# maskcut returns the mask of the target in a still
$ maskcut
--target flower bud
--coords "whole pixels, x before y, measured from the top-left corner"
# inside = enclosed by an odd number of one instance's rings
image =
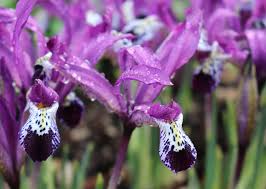
[[[258,94],[256,76],[255,65],[251,63],[247,63],[244,68],[244,72],[239,88],[239,96],[237,104],[237,119],[239,127],[239,136],[240,142],[241,144],[245,144],[247,143],[249,138],[256,123],[256,117],[258,105]]]

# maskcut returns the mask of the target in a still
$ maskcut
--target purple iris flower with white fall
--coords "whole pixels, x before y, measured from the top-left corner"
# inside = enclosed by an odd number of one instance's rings
[[[132,38],[122,33],[113,34],[113,32],[101,34],[91,43],[85,49],[88,53],[84,61],[79,57],[69,57],[68,61],[64,61],[54,53],[53,66],[68,80],[79,84],[92,99],[96,99],[104,105],[109,110],[117,114],[123,122],[124,130],[120,148],[118,153],[117,160],[113,173],[109,183],[109,188],[114,188],[117,184],[119,175],[124,158],[131,133],[135,128],[144,124],[148,124],[156,126],[160,128],[160,148],[159,152],[162,162],[171,170],[176,173],[192,166],[195,162],[197,153],[194,146],[191,141],[182,129],[183,115],[181,109],[178,104],[172,102],[168,105],[162,105],[152,102],[157,98],[164,87],[171,84],[170,79],[179,68],[186,63],[192,57],[196,50],[199,39],[199,30],[201,18],[201,14],[198,10],[188,11],[186,22],[178,24],[174,27],[154,53],[153,50],[134,43],[129,46],[122,46],[118,49],[113,48],[116,58],[121,74],[114,86],[100,73],[93,67],[99,60],[107,46],[116,47],[117,35],[130,40]]]
[[[34,21],[30,16],[31,12],[35,5],[39,4],[63,20],[65,29],[59,35],[46,40],[41,31],[33,26],[39,37],[37,41],[38,49],[36,54],[31,52],[30,72],[25,80],[19,83],[27,92],[25,109],[24,114],[29,113],[19,133],[20,144],[34,161],[41,161],[46,159],[56,151],[60,139],[56,123],[56,115],[59,104],[66,98],[76,85],[80,85],[90,98],[96,99],[112,112],[119,116],[124,126],[124,130],[114,170],[109,183],[109,188],[115,188],[126,153],[127,147],[132,131],[139,126],[149,124],[160,128],[160,143],[159,154],[163,163],[171,170],[176,173],[189,168],[195,163],[197,154],[194,146],[182,128],[183,116],[181,108],[178,104],[172,101],[167,105],[162,105],[155,101],[165,87],[172,85],[170,79],[180,67],[187,63],[196,51],[200,37],[201,13],[198,9],[188,9],[185,21],[177,23],[170,8],[172,3],[159,0],[151,3],[143,4],[136,0],[123,2],[109,1],[101,11],[97,10],[94,5],[83,1],[78,1],[71,4],[65,4],[64,1],[20,0],[17,5],[13,39],[14,45],[14,63],[22,68],[27,59],[22,59],[22,53],[27,50],[20,41],[23,39],[24,29]],[[114,86],[94,67],[106,53],[110,53],[119,67],[120,75]],[[127,13],[128,7],[134,7],[134,12]],[[22,71],[19,76],[24,76]],[[81,10],[78,14],[76,10]],[[31,53],[35,55],[33,59]]]
[[[33,161],[42,161],[47,159],[58,147],[60,142],[60,138],[56,123],[56,115],[59,104],[58,102],[59,98],[58,94],[54,90],[50,88],[45,86],[41,80],[35,80],[35,82],[28,92],[28,102],[25,111],[29,110],[29,116],[26,122],[19,133],[19,137],[20,143],[26,152],[29,154]]]
[[[257,72],[257,77],[259,84],[265,82],[265,72],[266,68],[265,55],[265,48],[263,48],[266,41],[265,34],[265,20],[266,16],[265,11],[265,1],[261,0],[249,1],[212,1],[208,2],[199,0],[191,0],[191,5],[202,8],[204,17],[203,29],[198,51],[203,52],[213,52],[213,43],[218,44],[220,53],[228,56],[226,59],[222,60],[222,64],[219,63],[221,68],[218,72],[203,74],[204,77],[211,78],[209,82],[201,82],[201,80],[196,81],[197,77],[203,80],[198,74],[200,72],[196,71],[193,83],[194,83],[195,88],[202,89],[203,93],[206,88],[205,92],[210,93],[216,88],[221,78],[216,75],[221,73],[224,62],[232,62],[240,67],[251,57],[254,64],[255,64]],[[216,64],[216,67],[220,66]]]
[[[19,175],[12,174],[19,174],[19,170],[24,156],[21,150],[17,144],[19,142],[31,158],[35,161],[39,161],[47,159],[57,149],[59,142],[59,134],[57,129],[55,117],[59,102],[63,102],[65,97],[69,94],[70,90],[61,92],[57,87],[60,82],[60,78],[56,77],[56,73],[52,68],[50,63],[51,53],[47,53],[48,49],[46,45],[46,40],[41,29],[38,26],[36,22],[30,15],[30,9],[33,7],[31,3],[20,1],[17,5],[16,11],[9,9],[1,8],[0,12],[1,32],[2,36],[0,49],[2,77],[2,82],[5,89],[3,93],[3,101],[1,104],[1,109],[3,112],[6,106],[10,111],[5,111],[1,117],[1,128],[5,128],[1,134],[8,135],[12,135],[12,137],[2,137],[5,141],[13,140],[13,142],[6,142],[12,144],[12,149],[6,146],[5,142],[2,143],[5,148],[6,153],[0,158],[3,165],[4,171],[8,181],[9,185],[15,188],[19,187]],[[48,5],[50,12],[59,5],[46,0],[42,5]],[[36,35],[36,44],[34,44],[32,39],[28,30],[34,35]],[[56,12],[61,15],[61,11]]]

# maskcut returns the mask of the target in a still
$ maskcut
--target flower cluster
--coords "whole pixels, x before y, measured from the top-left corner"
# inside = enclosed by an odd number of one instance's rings
[[[211,94],[220,83],[224,65],[229,62],[244,70],[243,78],[240,88],[240,96],[238,104],[238,120],[241,132],[248,134],[255,121],[255,112],[261,87],[266,80],[266,0],[246,1],[204,0],[190,0],[191,6],[186,10],[184,20],[180,21],[173,12],[171,0],[142,1],[138,0],[102,0],[93,2],[81,0],[19,0],[15,10],[0,7],[0,169],[11,188],[19,188],[19,172],[26,152],[33,161],[44,161],[56,151],[60,143],[60,136],[57,125],[57,121],[72,128],[78,124],[83,114],[84,104],[75,93],[76,86],[80,87],[89,98],[96,100],[120,118],[124,130],[115,166],[109,184],[110,189],[115,188],[126,152],[129,139],[134,129],[146,125],[156,126],[160,132],[159,156],[166,167],[175,173],[190,168],[196,161],[197,153],[193,144],[182,128],[183,116],[181,107],[173,100],[165,104],[160,104],[157,99],[164,88],[174,85],[171,81],[177,71],[193,57],[200,63],[193,73],[192,88],[204,94]],[[105,63],[103,59],[111,60],[118,69],[118,76],[110,81],[97,67]],[[63,24],[61,30],[53,36],[44,35],[50,26],[45,22],[50,19],[51,15],[59,18]],[[42,18],[30,16],[36,6],[46,10]]]
[[[252,62],[255,64],[258,82],[263,84],[265,80],[266,61],[265,60],[265,48],[263,48],[266,40],[265,20],[266,16],[265,11],[265,1],[261,0],[251,1],[211,1],[191,0],[191,4],[194,6],[202,9],[204,17],[203,28],[201,32],[201,38],[198,49],[200,55],[200,60],[203,65],[208,63],[211,57],[213,66],[222,68],[215,72],[211,71],[212,69],[204,74],[197,69],[195,72],[195,76],[194,80],[200,80],[195,82],[194,88],[205,93],[210,93],[215,89],[221,78],[217,76],[217,72],[221,72],[224,63],[231,62],[240,67],[252,58]],[[202,77],[208,78],[209,82],[203,83],[201,81]],[[217,61],[222,53],[226,58],[221,61]],[[213,51],[217,51],[217,46],[219,47],[217,56],[213,56]]]

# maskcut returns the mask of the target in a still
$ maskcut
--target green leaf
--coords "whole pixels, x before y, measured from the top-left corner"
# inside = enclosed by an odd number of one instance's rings
[[[237,163],[238,155],[238,141],[236,115],[235,107],[233,102],[227,102],[226,105],[226,112],[223,113],[223,120],[225,132],[225,138],[227,144],[228,150],[229,151],[225,154],[224,163],[224,168],[222,188],[228,189],[232,189],[233,187]]]
[[[205,183],[204,188],[207,189],[213,189],[215,185],[215,177],[214,170],[216,169],[217,159],[216,147],[217,135],[217,111],[215,98],[210,96],[206,96],[205,99],[205,113],[206,143],[206,151],[207,149],[205,160]]]
[[[54,161],[50,158],[49,158],[41,164],[40,171],[38,186],[39,189],[53,189],[57,188],[55,186],[55,168]]]
[[[66,143],[63,147],[62,162],[62,168],[61,175],[61,179],[60,186],[61,184],[61,189],[67,189],[68,187],[65,181],[66,181],[66,174],[65,176],[66,170],[66,165],[68,156],[69,148],[69,147]]]
[[[241,173],[239,181],[236,188],[239,189],[245,189],[254,188],[256,183],[259,176],[259,171],[261,166],[266,166],[262,164],[263,160],[263,158],[264,142],[263,144],[265,130],[266,128],[266,107],[263,107],[258,124],[257,125],[254,136],[253,135],[252,140],[250,145],[246,153],[245,159],[244,160],[244,164]]]
[[[264,150],[262,160],[259,167],[258,174],[254,188],[259,189],[265,189],[266,187],[266,181],[265,183],[266,177],[266,165],[265,167],[266,163],[266,149],[264,146]]]
[[[95,189],[104,189],[104,179],[102,174],[100,172],[97,176],[96,185]]]
[[[29,185],[29,180],[25,173],[26,171],[25,172],[25,167],[23,166],[21,171],[20,178],[21,181],[20,185],[20,189],[29,189],[30,188]],[[3,184],[1,187],[0,185],[0,188],[3,188]]]
[[[92,145],[88,145],[86,150],[84,154],[80,164],[76,167],[74,176],[72,185],[72,189],[79,189],[83,188],[84,180],[85,182],[86,170],[87,168],[90,160],[90,156],[92,149]]]
[[[200,185],[199,179],[196,172],[195,168],[192,168],[188,170],[188,181],[189,179],[188,184],[188,189],[199,189],[201,188]]]

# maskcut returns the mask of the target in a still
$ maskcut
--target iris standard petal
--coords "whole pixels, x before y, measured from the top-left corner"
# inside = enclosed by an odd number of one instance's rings
[[[126,48],[127,55],[128,54],[132,57],[136,64],[149,66],[154,68],[161,69],[161,65],[159,61],[159,57],[148,49],[143,47],[139,45],[137,45]]]
[[[172,85],[169,76],[160,69],[155,68],[146,66],[147,65],[136,65],[131,68],[122,73],[122,74],[119,79],[118,82],[119,83],[124,80],[136,80],[142,82],[146,84],[153,84],[168,85]]]
[[[89,97],[99,100],[102,103],[111,111],[115,112],[120,113],[124,111],[124,109],[121,105],[119,98],[119,94],[116,93],[116,89],[115,88],[102,74],[98,72],[94,69],[87,66],[87,68],[82,66],[71,64],[59,65],[61,64],[55,64],[56,69],[59,71],[66,77],[70,80],[76,83],[81,85],[84,89]]]
[[[95,38],[89,41],[87,47],[83,50],[83,54],[85,58],[87,58],[92,64],[96,64],[101,57],[108,48],[115,44],[117,41],[131,36],[132,35],[119,34],[115,34],[111,32],[105,32],[107,33],[100,34]]]

